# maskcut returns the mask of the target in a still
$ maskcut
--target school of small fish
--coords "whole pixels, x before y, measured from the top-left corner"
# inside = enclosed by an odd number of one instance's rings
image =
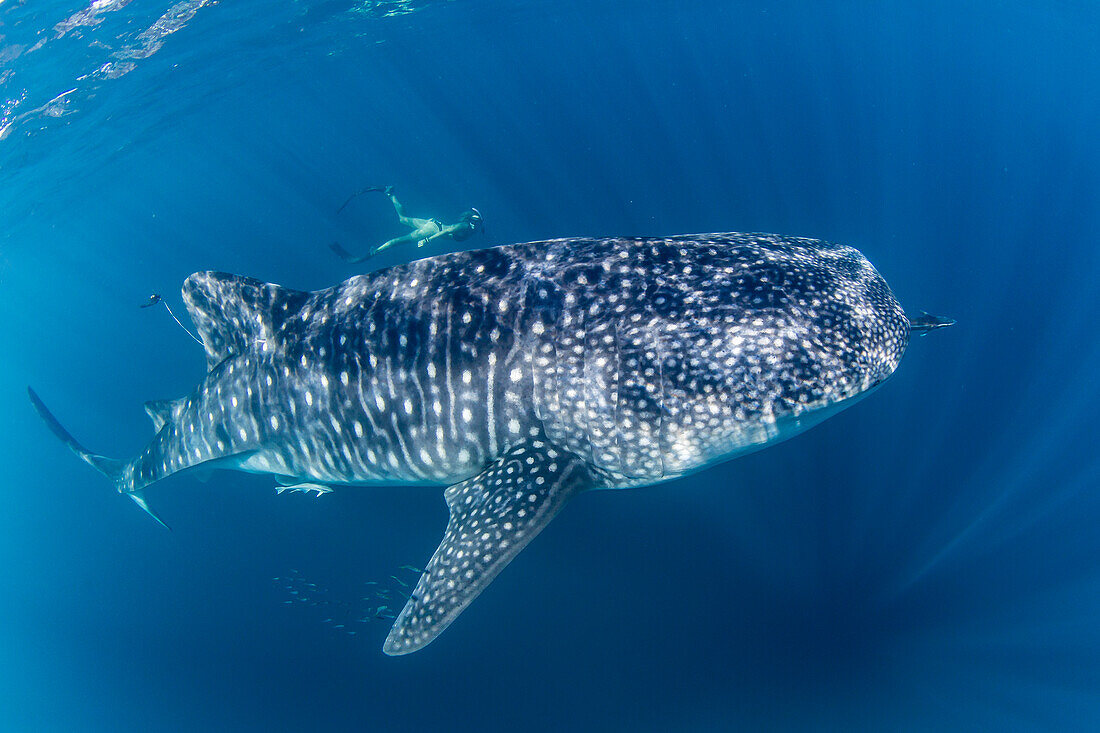
[[[391,574],[383,581],[366,581],[359,592],[349,600],[335,597],[328,588],[308,580],[296,569],[291,569],[284,575],[272,578],[272,582],[279,591],[287,596],[282,605],[298,605],[316,608],[323,617],[320,622],[338,632],[350,636],[356,636],[361,625],[379,621],[392,621],[410,596],[412,590],[411,585],[424,571],[412,565],[401,565],[396,574]],[[408,575],[408,580],[402,578],[403,573]]]

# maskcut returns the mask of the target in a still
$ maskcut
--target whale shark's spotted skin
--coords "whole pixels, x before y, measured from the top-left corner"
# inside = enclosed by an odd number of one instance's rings
[[[142,454],[112,473],[121,491],[133,494],[174,472],[205,463],[276,475],[283,484],[446,484],[451,517],[446,534],[385,644],[391,655],[415,651],[436,637],[572,496],[588,488],[626,488],[668,480],[796,433],[836,411],[886,379],[897,366],[911,335],[909,322],[881,276],[857,250],[821,241],[762,234],[709,234],[660,238],[563,239],[443,255],[356,277],[328,290],[305,293],[222,273],[197,273],[186,280],[183,296],[207,348],[210,373],[192,394],[180,400],[147,405],[159,432]],[[105,459],[80,453],[103,471]]]

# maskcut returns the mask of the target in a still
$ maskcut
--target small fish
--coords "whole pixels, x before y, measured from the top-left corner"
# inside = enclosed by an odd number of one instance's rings
[[[338,625],[334,625],[334,628],[342,629],[344,628],[344,624],[336,624]]]
[[[421,574],[425,571],[414,566],[408,565],[402,565],[399,569],[419,574]]]
[[[327,619],[322,620],[322,623],[328,623],[332,622],[333,619],[329,618],[325,618]]]
[[[290,604],[294,601],[288,600],[287,601],[283,601],[284,604]]]
[[[403,581],[395,575],[391,575],[390,577],[402,586],[407,588],[409,584]]]

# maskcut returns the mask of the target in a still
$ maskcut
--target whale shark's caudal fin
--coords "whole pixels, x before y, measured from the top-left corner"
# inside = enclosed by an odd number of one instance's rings
[[[109,479],[115,485],[116,489],[130,498],[156,521],[167,529],[171,528],[151,510],[140,491],[128,491],[124,485],[126,474],[127,461],[110,458],[92,453],[86,449],[61,425],[32,388],[28,387],[28,394],[35,409],[54,435],[83,460]]]
[[[503,568],[545,527],[572,496],[591,486],[591,477],[583,460],[542,440],[530,439],[515,445],[477,476],[450,487],[444,492],[451,513],[445,535],[388,636],[383,651],[391,656],[415,652],[432,641],[482,592]]]
[[[281,341],[282,326],[289,319],[298,315],[310,296],[306,293],[263,282],[250,278],[219,272],[201,272],[192,274],[184,283],[182,294],[190,315],[197,328],[206,348],[208,367],[212,368],[229,357],[264,349],[270,340]],[[280,344],[272,343],[272,349]]]

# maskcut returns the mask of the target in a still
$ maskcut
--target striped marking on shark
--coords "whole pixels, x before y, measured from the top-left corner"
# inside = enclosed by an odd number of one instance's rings
[[[925,314],[911,323],[881,276],[857,249],[816,240],[765,234],[724,233],[650,238],[560,239],[442,255],[351,278],[333,288],[307,293],[224,273],[197,273],[186,279],[182,295],[205,345],[209,372],[193,392],[177,400],[146,403],[157,434],[137,457],[122,462],[90,453],[69,434],[31,390],[32,403],[59,439],[152,515],[143,490],[166,476],[199,466],[273,474],[282,490],[325,492],[338,485],[442,485],[451,514],[443,539],[385,641],[386,654],[412,653],[435,639],[574,495],[585,490],[638,487],[667,481],[792,436],[846,407],[883,382],[897,367],[912,334],[950,324]]]

